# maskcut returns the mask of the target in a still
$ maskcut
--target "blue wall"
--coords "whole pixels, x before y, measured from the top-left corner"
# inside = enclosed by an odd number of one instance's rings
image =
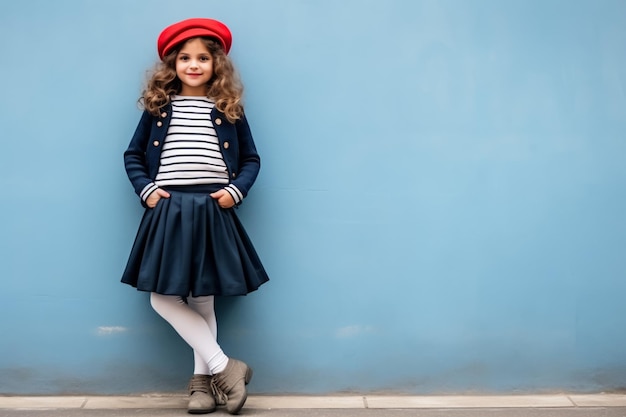
[[[239,212],[271,275],[272,281],[250,297],[219,300],[220,340],[227,354],[248,360],[257,371],[250,390],[257,393],[311,393],[378,390],[413,393],[596,391],[626,388],[626,24],[626,3],[621,0],[413,0],[123,1],[35,0],[0,3],[1,150],[0,155],[0,393],[120,393],[183,390],[191,371],[192,353],[149,307],[147,296],[118,283],[142,210],[123,172],[122,155],[140,115],[136,103],[146,71],[156,59],[155,44],[159,31],[172,22],[197,15],[226,21],[235,35],[232,53],[247,87],[247,111],[264,164],[258,182]]]

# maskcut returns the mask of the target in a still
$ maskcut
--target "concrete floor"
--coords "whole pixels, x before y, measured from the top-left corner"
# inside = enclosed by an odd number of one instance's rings
[[[393,396],[371,395],[321,396],[250,396],[240,415],[251,417],[263,416],[290,417],[394,417],[406,416],[427,417],[566,417],[626,417],[626,394],[600,394],[586,395],[561,394],[557,395],[483,396]],[[0,417],[83,417],[115,417],[148,416],[163,417],[186,416],[186,397],[182,395],[156,395],[136,396],[72,396],[46,397],[0,396]],[[212,416],[229,415],[221,407]]]

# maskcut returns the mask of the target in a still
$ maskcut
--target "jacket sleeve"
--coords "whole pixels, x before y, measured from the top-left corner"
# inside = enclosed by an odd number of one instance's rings
[[[257,152],[250,128],[245,115],[243,115],[241,119],[237,121],[235,125],[237,132],[239,147],[239,164],[235,177],[231,179],[231,184],[235,186],[241,193],[243,197],[246,197],[250,189],[254,183],[258,175],[260,168],[260,158]]]
[[[141,197],[144,190],[149,189],[148,185],[152,184],[152,180],[149,176],[146,158],[146,149],[150,134],[152,116],[146,111],[144,111],[138,125],[127,149],[124,153],[124,163],[127,174],[137,195]]]

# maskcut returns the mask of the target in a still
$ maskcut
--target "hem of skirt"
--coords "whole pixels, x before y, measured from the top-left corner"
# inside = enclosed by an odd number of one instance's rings
[[[258,290],[260,286],[269,281],[270,280],[263,282],[257,287],[253,289],[247,290],[247,292],[228,293],[218,292],[211,292],[195,294],[191,295],[194,297],[211,296],[228,297],[241,296],[245,296],[249,294]],[[165,295],[187,297],[190,295],[188,294],[183,294],[175,292],[164,292],[156,290],[150,289],[140,288],[135,284],[127,282],[121,281],[122,283],[130,286],[134,288],[138,291],[149,293],[153,292],[161,295]]]

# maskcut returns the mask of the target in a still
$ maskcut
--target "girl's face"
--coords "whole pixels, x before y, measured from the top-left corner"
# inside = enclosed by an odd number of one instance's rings
[[[213,75],[213,58],[200,38],[195,38],[186,42],[176,56],[176,73],[182,84],[180,95],[189,96],[205,96],[207,92],[207,85]]]

